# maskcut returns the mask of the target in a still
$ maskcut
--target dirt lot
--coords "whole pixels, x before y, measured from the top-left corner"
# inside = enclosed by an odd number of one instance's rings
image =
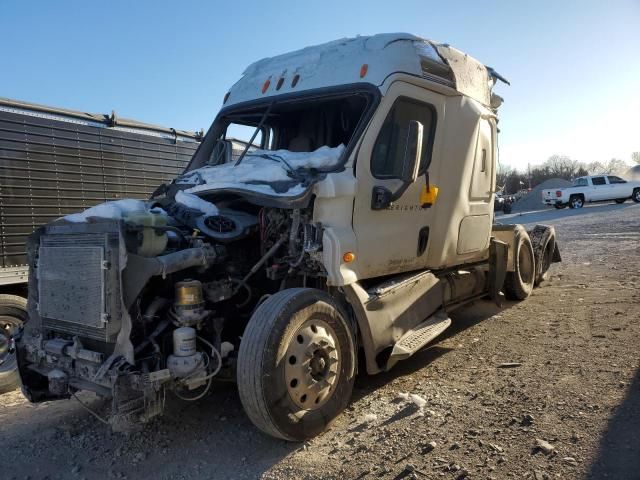
[[[521,223],[551,223],[557,227],[564,263],[552,267],[552,276],[526,301],[500,309],[482,301],[453,314],[454,324],[443,339],[385,375],[358,378],[353,402],[329,432],[303,445],[274,440],[259,433],[244,415],[233,385],[219,387],[215,394],[197,404],[183,404],[168,397],[168,414],[141,433],[127,437],[111,433],[74,400],[30,406],[18,391],[0,396],[0,478],[199,478],[255,478],[426,479],[581,478],[640,479],[640,206],[628,203],[502,218]],[[107,404],[87,393],[81,397],[100,412]],[[427,403],[420,409],[405,393],[416,394]],[[537,438],[549,443],[548,452],[536,447]]]

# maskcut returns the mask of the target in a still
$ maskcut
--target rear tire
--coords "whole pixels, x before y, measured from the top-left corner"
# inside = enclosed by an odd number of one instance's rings
[[[271,296],[260,305],[251,318],[243,335],[239,351],[237,380],[240,398],[246,413],[257,428],[272,436],[291,441],[300,441],[319,435],[345,409],[351,397],[355,377],[356,363],[354,335],[344,315],[332,297],[323,291],[306,288],[296,288],[281,291]]]
[[[632,197],[631,197],[634,202],[639,203],[640,203],[640,188],[637,188],[633,190]]]
[[[553,227],[542,225],[537,225],[529,232],[529,237],[531,241],[534,253],[535,261],[535,279],[534,286],[538,286],[542,282],[547,279],[548,270],[553,260],[553,256],[556,242],[555,235],[555,231]]]
[[[536,263],[531,240],[529,236],[524,229],[519,229],[515,231],[514,268],[514,272],[507,272],[504,287],[504,292],[506,297],[511,300],[524,300],[530,295],[533,289],[536,277],[535,266]]]
[[[569,207],[573,209],[583,208],[584,204],[584,197],[581,195],[572,195],[569,200]]]
[[[617,199],[614,201],[618,204],[621,204],[625,202],[626,201],[626,197],[625,199]]]
[[[1,294],[0,297],[0,394],[14,390],[20,386],[20,378],[18,373],[16,356],[12,338],[27,320],[27,300],[21,296]]]

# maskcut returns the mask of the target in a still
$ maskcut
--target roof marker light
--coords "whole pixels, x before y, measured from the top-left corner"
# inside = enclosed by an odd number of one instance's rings
[[[292,80],[291,87],[296,87],[297,83],[299,82],[300,76],[299,74],[296,74],[293,78]]]
[[[284,77],[280,77],[276,85],[276,90],[280,90],[284,82]]]
[[[364,78],[366,75],[368,71],[368,64],[363,64],[360,69],[360,78]]]
[[[230,95],[230,92],[227,92],[224,96],[223,100],[223,104],[227,104],[226,103]]]
[[[268,89],[270,85],[270,79],[267,79],[264,83],[262,87],[262,94],[264,94]]]

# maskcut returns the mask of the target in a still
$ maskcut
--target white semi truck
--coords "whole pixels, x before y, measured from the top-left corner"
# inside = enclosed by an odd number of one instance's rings
[[[33,402],[67,398],[78,390],[91,390],[113,401],[109,421],[118,430],[162,413],[166,391],[188,401],[204,398],[217,380],[236,380],[244,410],[256,426],[270,435],[296,441],[318,435],[349,403],[361,350],[367,374],[385,371],[427,345],[451,324],[448,312],[482,297],[525,299],[559,255],[553,228],[538,226],[529,235],[522,226],[493,224],[499,97],[491,91],[500,75],[471,57],[447,45],[406,34],[384,34],[336,41],[253,63],[224,97],[224,104],[184,174],[158,190],[150,201],[109,203],[43,226],[29,241],[29,321],[16,343],[24,394]],[[247,131],[243,148],[228,140]]]

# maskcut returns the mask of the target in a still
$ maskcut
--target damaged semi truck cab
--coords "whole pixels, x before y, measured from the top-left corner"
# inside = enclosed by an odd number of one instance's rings
[[[53,222],[35,232],[29,241],[29,321],[16,344],[24,394],[33,402],[68,397],[78,390],[91,390],[111,401],[110,424],[122,430],[161,414],[167,391],[187,401],[203,398],[219,380],[236,380],[244,410],[258,428],[281,439],[300,440],[320,433],[349,403],[360,349],[369,375],[384,371],[428,344],[450,325],[449,311],[481,297],[525,299],[559,255],[553,228],[538,226],[529,234],[521,226],[493,224],[499,97],[491,91],[500,74],[451,47],[407,34],[387,34],[341,40],[254,62],[224,97],[224,105],[185,172],[170,184],[161,186],[148,202],[111,202]]]

